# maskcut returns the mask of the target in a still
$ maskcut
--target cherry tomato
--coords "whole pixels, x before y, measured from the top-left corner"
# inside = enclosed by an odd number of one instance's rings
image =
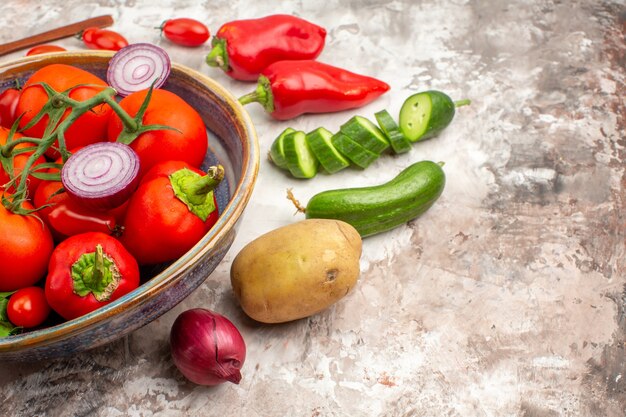
[[[13,157],[13,172],[15,176],[19,176],[28,160],[33,152],[26,152],[18,154]],[[27,183],[28,195],[33,196],[41,180],[30,175],[29,174]],[[10,179],[9,174],[0,165],[0,191],[2,191],[4,186]],[[0,147],[6,144],[10,130],[0,126]],[[30,143],[17,144],[16,149],[30,147],[35,145]],[[46,162],[45,158],[42,156],[35,161],[34,166]],[[9,193],[13,193],[15,191],[15,187],[11,186],[3,190]],[[14,139],[24,136],[16,132],[14,135]],[[19,185],[19,179],[17,183]]]
[[[128,41],[120,34],[114,31],[92,27],[85,29],[82,33],[82,40],[85,46],[90,49],[103,50],[110,50],[117,51],[128,45]]]
[[[39,45],[32,48],[28,51],[27,50],[26,56],[41,54],[45,53],[54,52],[66,51],[66,49],[60,46],[54,45],[45,44],[43,45]]]
[[[16,117],[16,110],[20,94],[20,90],[13,88],[9,88],[0,93],[0,126],[8,128],[12,126],[15,121]]]
[[[10,322],[16,326],[27,328],[37,327],[43,323],[49,315],[51,310],[46,299],[44,290],[39,287],[33,286],[19,289],[15,293],[11,295],[7,307],[7,314]]]
[[[82,102],[92,97],[103,89],[92,85],[108,86],[106,82],[94,75],[79,68],[63,64],[52,64],[39,69],[28,79],[23,88],[18,103],[16,113],[24,115],[20,120],[20,127],[24,128],[48,101],[48,96],[42,86],[36,84],[44,81],[56,91],[61,92],[69,89],[79,84],[87,84],[91,86],[81,86],[71,90],[69,97]],[[108,105],[103,104],[80,116],[65,132],[66,147],[70,149],[105,140],[107,136],[107,125],[111,109]],[[25,136],[36,137],[40,138],[43,134],[49,118],[45,116],[40,121],[30,128],[23,131]],[[60,154],[51,147],[45,154],[52,158],[57,158]],[[63,120],[70,113],[69,108],[63,116]]]
[[[53,242],[51,234],[47,226],[35,215],[25,215],[13,213],[0,204],[0,263],[0,291],[13,291],[24,287],[31,286],[44,277],[53,248]],[[27,202],[23,202],[22,208],[32,210],[33,206]]]
[[[200,167],[207,150],[208,143],[206,128],[200,115],[188,104],[181,98],[173,93],[162,89],[155,89],[143,118],[143,125],[156,124],[169,126],[177,130],[164,129],[144,132],[137,137],[130,145],[137,153],[141,161],[140,176],[157,163],[168,160],[182,160],[195,167]],[[129,95],[120,101],[120,105],[130,116],[135,116],[146,96],[148,90],[143,90]],[[122,123],[117,115],[113,116],[109,120],[108,133],[109,141],[115,141],[122,130]]]
[[[164,36],[172,42],[184,46],[194,47],[199,46],[206,42],[210,36],[209,29],[202,23],[196,20],[189,18],[177,18],[173,19],[167,20],[162,24],[161,29]]]
[[[151,168],[141,182],[138,188],[130,199],[124,223],[124,231],[120,239],[124,245],[135,257],[139,264],[154,264],[171,261],[181,256],[197,243],[211,228],[217,222],[219,215],[215,194],[211,192],[215,209],[203,220],[197,215],[190,211],[189,207],[176,196],[169,176],[173,173],[182,169],[186,169],[203,176],[207,174],[181,161],[166,161]]]

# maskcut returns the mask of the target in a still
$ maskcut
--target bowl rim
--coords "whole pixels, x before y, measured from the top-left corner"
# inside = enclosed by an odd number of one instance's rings
[[[185,272],[208,252],[235,227],[251,197],[258,174],[260,162],[260,152],[257,133],[251,118],[243,106],[226,88],[210,77],[182,64],[172,62],[172,72],[179,72],[195,79],[212,91],[231,108],[245,133],[243,142],[242,169],[241,177],[232,191],[230,201],[224,208],[216,224],[192,248],[162,271],[134,290],[114,301],[86,315],[53,326],[3,338],[0,338],[0,353],[15,353],[35,347],[44,347],[69,338],[91,326],[124,311],[137,308],[147,302],[156,294],[174,285],[181,280]],[[86,58],[109,59],[115,54],[111,51],[62,51],[24,57],[19,59],[0,63],[0,75],[21,68],[25,65],[42,62],[43,65],[55,63],[58,58]]]

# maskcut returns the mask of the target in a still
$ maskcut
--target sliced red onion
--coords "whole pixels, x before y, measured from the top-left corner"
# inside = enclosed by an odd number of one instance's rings
[[[126,96],[134,92],[143,90],[153,86],[154,89],[161,87],[165,82],[170,73],[171,63],[168,53],[163,49],[153,44],[147,43],[134,43],[122,48],[111,58],[107,71],[107,82],[122,96]]]
[[[83,205],[91,208],[104,210],[120,206],[127,200],[137,187],[139,178],[138,174],[140,165],[139,158],[135,151],[127,145],[116,142],[100,142],[83,147],[67,159],[61,171],[61,179],[63,186],[68,194]]]
[[[225,317],[206,309],[196,308],[181,313],[177,318],[171,328],[170,337],[171,354],[175,365],[188,380],[200,385],[217,385],[227,381],[237,384],[242,380],[240,370],[245,360],[246,354],[246,348],[244,340],[236,326]]]

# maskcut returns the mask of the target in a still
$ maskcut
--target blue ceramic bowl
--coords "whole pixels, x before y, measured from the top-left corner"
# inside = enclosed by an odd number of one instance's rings
[[[35,361],[70,355],[106,344],[131,332],[159,317],[181,301],[202,283],[221,261],[233,242],[236,234],[238,222],[249,200],[257,177],[259,164],[259,148],[255,130],[247,113],[233,96],[215,81],[195,71],[181,65],[173,64],[171,73],[164,88],[181,96],[199,112],[205,122],[209,136],[209,151],[204,159],[206,165],[219,161],[226,168],[226,177],[216,192],[221,214],[217,223],[193,248],[173,263],[148,272],[148,279],[137,289],[115,301],[89,314],[70,321],[53,323],[48,327],[0,339],[0,361]],[[0,65],[0,91],[13,86],[16,77],[23,83],[33,72],[46,65],[56,63],[73,65],[94,73],[104,79],[111,52],[82,51],[53,53],[28,57]]]

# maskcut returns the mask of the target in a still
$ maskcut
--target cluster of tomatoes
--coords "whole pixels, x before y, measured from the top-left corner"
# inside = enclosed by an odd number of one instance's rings
[[[50,132],[48,115],[36,121],[35,117],[51,100],[43,85],[47,85],[57,92],[64,92],[76,102],[87,103],[107,87],[107,82],[93,74],[74,66],[52,64],[37,70],[7,104],[0,99],[0,146],[2,165],[0,169],[0,266],[0,336],[14,332],[16,327],[29,328],[44,325],[51,309],[62,319],[69,320],[88,313],[130,292],[140,284],[140,267],[172,261],[190,249],[217,222],[218,212],[214,193],[208,189],[206,196],[213,210],[199,217],[177,193],[171,179],[173,174],[183,172],[194,180],[207,174],[199,169],[208,149],[207,131],[201,116],[181,97],[160,88],[151,92],[145,113],[137,115],[148,94],[147,90],[138,91],[119,100],[117,110],[101,102],[77,118],[63,133],[66,148],[71,154],[99,142],[115,142],[126,125],[119,113],[120,109],[142,126],[159,125],[169,128],[140,131],[129,145],[137,155],[140,165],[138,185],[123,203],[113,208],[102,208],[85,205],[64,190],[59,174],[63,162],[57,142],[35,161],[34,169],[28,171],[26,184],[22,185],[19,180],[29,160]],[[18,194],[25,198],[16,205],[14,200]],[[71,113],[67,108],[61,121]],[[10,146],[14,140],[21,141],[18,145]]]

